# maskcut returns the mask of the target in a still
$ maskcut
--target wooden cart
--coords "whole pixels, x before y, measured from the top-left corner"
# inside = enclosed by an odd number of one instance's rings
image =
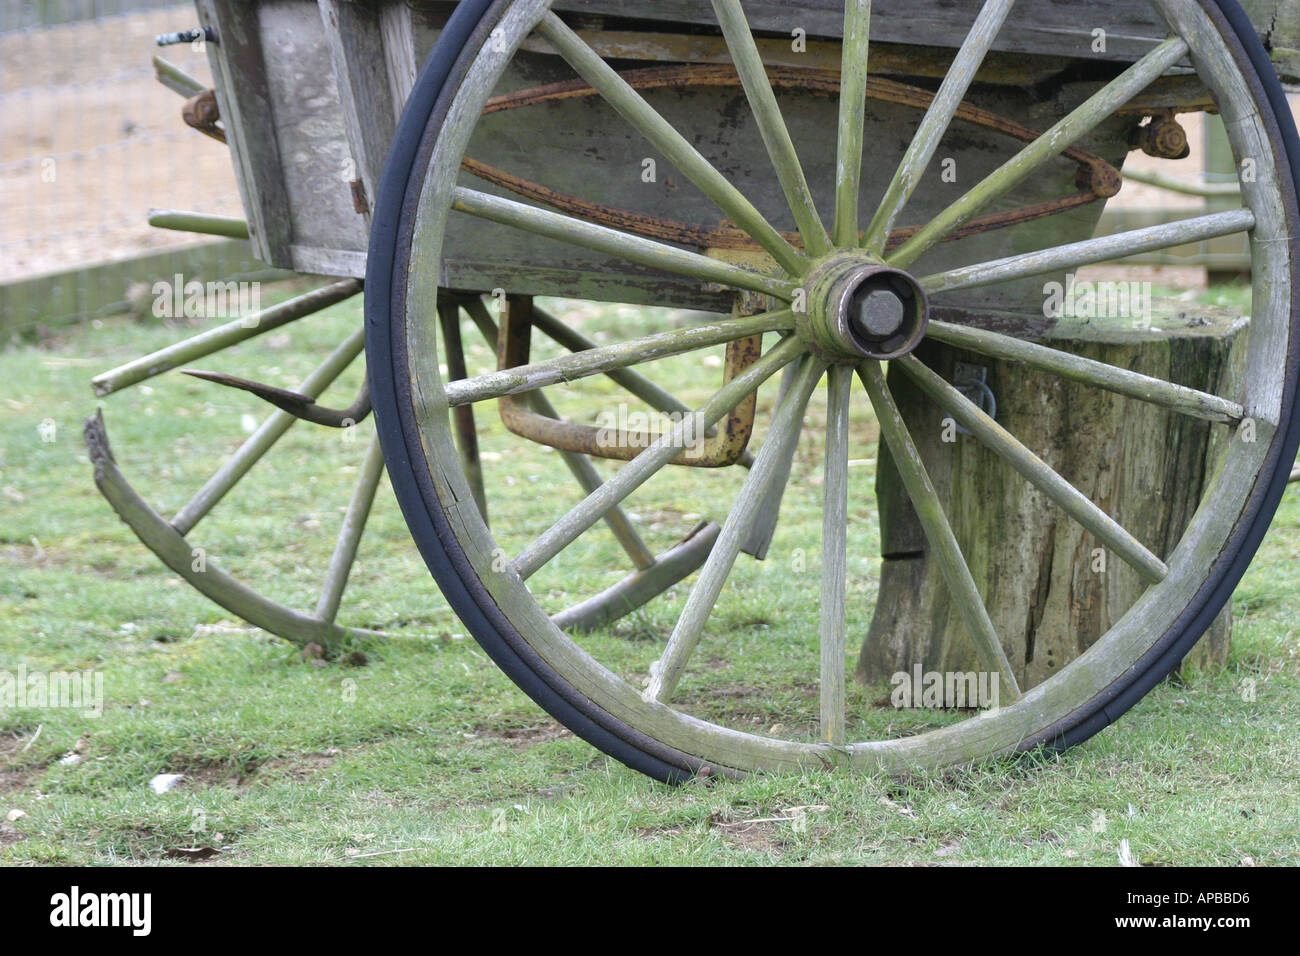
[[[1295,458],[1297,139],[1280,83],[1300,70],[1300,3],[1226,0],[846,0],[553,0],[197,0],[216,90],[187,87],[187,121],[230,145],[248,222],[159,213],[158,224],[248,237],[267,264],[335,278],[333,284],[98,376],[95,391],[104,397],[301,319],[364,289],[366,318],[294,392],[223,374],[197,374],[260,395],[279,408],[170,520],[132,489],[109,450],[102,416],[87,427],[99,487],[149,548],[206,595],[268,632],[333,650],[373,632],[336,619],[367,516],[386,470],[415,542],[447,600],[492,659],[551,715],[604,751],[657,778],[805,767],[930,767],[1087,739],[1173,669],[1226,603],[1272,517]],[[377,422],[315,611],[290,609],[211,563],[197,570],[195,527],[300,418],[324,429],[352,426],[374,410]],[[1045,291],[1080,268],[1213,237],[1250,235],[1254,296],[1211,380],[1186,361],[1150,375],[1106,350],[1129,316],[1093,317],[1094,348],[1065,343],[1062,313],[1044,309]],[[1156,540],[1125,526],[1114,482],[1079,488],[1079,461],[1104,474],[1113,450],[1092,433],[1030,450],[993,406],[1060,404],[1054,383],[1112,402],[1119,422],[1151,408],[1172,448],[1214,449],[1196,482],[1160,447],[1161,468],[1125,466],[1129,492],[1180,499],[1186,512]],[[1093,239],[1105,201],[1123,188],[1122,165],[1134,149],[1175,163],[1189,151],[1182,116],[1207,111],[1222,115],[1242,170],[1240,207]],[[850,635],[868,630],[858,676],[907,675],[909,710],[878,709],[851,681]],[[1062,581],[1068,607],[1090,588],[1109,602],[1093,633],[1069,615],[1023,623]],[[581,300],[657,308],[597,337],[583,330]],[[808,667],[806,680],[779,688],[754,647],[778,639]],[[822,515],[811,550],[779,542],[782,504]],[[1031,577],[1001,576],[1046,510],[1065,517],[1035,549]],[[615,623],[629,613],[666,615],[665,642],[628,644]],[[368,385],[346,405],[317,399],[364,350]],[[674,395],[658,370],[702,357],[700,393]],[[491,405],[517,449],[487,463],[479,450]],[[526,477],[569,470],[575,494],[529,492]],[[603,414],[629,405],[666,417],[658,432]],[[465,333],[490,343],[496,367],[475,369]],[[1070,653],[1045,659],[1040,648],[1069,628]],[[954,475],[1018,474],[1013,490]],[[924,594],[928,617],[907,616]]]

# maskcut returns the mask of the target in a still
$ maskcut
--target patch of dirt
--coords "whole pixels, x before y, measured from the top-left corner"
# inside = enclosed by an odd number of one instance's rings
[[[323,752],[291,755],[260,760],[250,759],[241,766],[228,761],[212,761],[201,758],[174,758],[164,761],[168,773],[178,773],[184,775],[177,787],[187,790],[216,789],[239,790],[248,789],[261,775],[278,771],[301,781],[309,779],[314,774],[331,766],[343,752],[339,749],[331,748]]]
[[[473,732],[473,738],[502,740],[517,752],[525,751],[534,746],[554,740],[567,738],[573,736],[569,730],[555,723],[525,727],[511,727],[503,728],[484,725],[478,725]]]
[[[728,843],[742,850],[764,852],[776,857],[782,856],[785,851],[786,841],[782,825],[768,821],[756,822],[741,820],[730,821],[722,819],[715,814],[710,820],[710,824]]]
[[[279,771],[299,780],[307,780],[315,774],[332,766],[343,752],[337,748],[330,748],[323,752],[303,754],[280,758],[273,758],[249,768],[249,776],[255,773],[260,774],[270,771]]]
[[[36,778],[41,772],[43,768],[36,766],[19,767],[15,765],[19,758],[26,740],[22,737],[6,733],[0,735],[0,794],[15,793],[31,788]]]
[[[0,847],[11,846],[29,838],[26,834],[7,824],[0,824]]]
[[[38,768],[12,769],[7,768],[0,768],[0,794],[21,792],[32,787],[35,779],[39,772]]]
[[[192,833],[180,833],[161,827],[145,824],[119,831],[127,845],[127,851],[133,860],[143,863],[164,860],[181,860],[194,864],[219,864],[227,852],[234,833],[215,834],[216,845],[208,845],[200,835]]]
[[[211,765],[186,770],[179,786],[189,790],[214,788],[237,789],[245,786],[249,775],[225,765]]]

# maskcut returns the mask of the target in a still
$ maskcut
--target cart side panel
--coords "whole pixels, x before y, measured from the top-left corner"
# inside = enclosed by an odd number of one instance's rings
[[[353,204],[351,184],[357,169],[346,135],[343,109],[319,10],[315,4],[292,0],[269,0],[258,5],[266,74],[272,94],[278,144],[290,204],[293,266],[300,271],[332,272],[318,252],[325,250],[365,251],[368,235],[365,218]]]

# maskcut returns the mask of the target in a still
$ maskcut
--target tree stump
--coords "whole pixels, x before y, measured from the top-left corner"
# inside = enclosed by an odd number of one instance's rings
[[[1022,688],[1034,686],[1066,666],[1121,617],[1144,588],[1137,574],[974,438],[957,433],[948,417],[896,368],[888,378]],[[1230,426],[1204,422],[1025,366],[951,348],[930,340],[914,354],[950,382],[957,362],[983,368],[997,404],[996,420],[1158,555],[1166,558],[1180,538],[1226,452]],[[887,450],[881,445],[877,473],[883,560],[877,608],[858,660],[857,679],[871,685],[921,665],[924,672],[965,672],[979,670],[973,645],[957,613]],[[1106,319],[1058,321],[1031,334],[1040,343],[1218,395],[1237,397],[1244,370],[1247,321],[1224,309],[1155,301],[1150,322]],[[1226,608],[1186,660],[1205,666],[1225,660],[1230,634],[1230,615]],[[968,314],[957,320],[1006,332],[1006,317]]]

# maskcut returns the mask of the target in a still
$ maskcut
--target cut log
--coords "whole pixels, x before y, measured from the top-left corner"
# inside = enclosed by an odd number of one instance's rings
[[[896,366],[888,378],[1023,690],[1033,686],[1065,667],[1119,619],[1145,587],[1139,574],[973,437],[965,434]],[[997,404],[996,421],[1163,560],[1173,551],[1226,451],[1231,425],[1206,422],[1009,361],[991,359],[929,340],[914,354],[950,383],[956,370],[983,374]],[[872,685],[920,665],[925,672],[976,671],[976,658],[888,452],[881,447],[877,472],[883,559],[879,600],[856,667],[859,681]],[[1155,301],[1150,322],[1108,319],[1061,321],[1017,334],[1048,346],[1235,400],[1243,374],[1248,321],[1225,309]],[[1225,660],[1231,617],[1226,609],[1187,659],[1204,667]],[[968,314],[954,320],[1007,332],[1016,328],[1006,317]]]

